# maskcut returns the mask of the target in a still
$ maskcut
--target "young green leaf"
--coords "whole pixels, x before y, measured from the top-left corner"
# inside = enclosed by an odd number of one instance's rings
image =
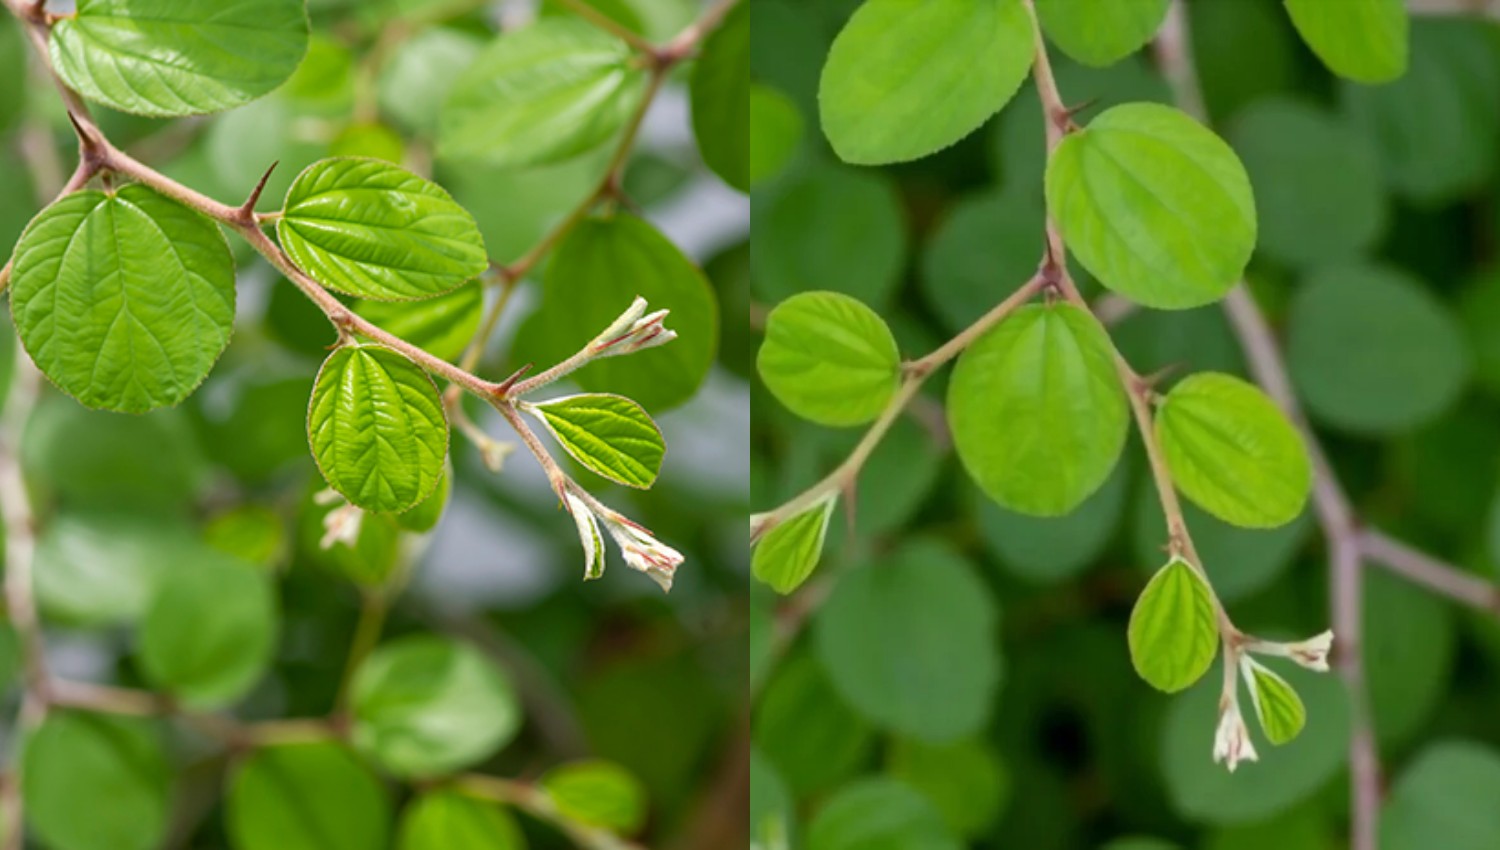
[[[639,780],[619,765],[609,762],[594,760],[567,763],[552,769],[542,776],[539,785],[560,813],[573,822],[626,835],[639,831],[646,817],[646,793]]]
[[[63,81],[83,96],[117,110],[151,116],[179,116],[220,111],[249,102],[268,93],[286,81],[301,62],[308,45],[308,22],[303,0],[78,0],[75,13],[61,16],[50,30],[50,59]]]
[[[1275,404],[1251,383],[1220,373],[1199,373],[1176,384],[1159,405],[1154,428],[1176,485],[1193,501],[1218,518],[1237,526],[1268,529],[1286,524],[1301,514],[1312,486],[1311,463],[1301,437]]]
[[[484,287],[480,282],[472,281],[448,293],[415,303],[362,300],[354,305],[355,312],[387,331],[445,360],[454,361],[461,356],[477,331],[483,315]]]
[[[387,794],[379,779],[340,742],[314,740],[270,745],[254,750],[232,775],[227,794],[227,831],[236,850],[387,850],[391,812]]]
[[[752,574],[779,593],[788,594],[805,582],[816,566],[821,555],[830,517],[837,502],[837,498],[829,498],[791,517],[769,531],[756,545],[752,557]]]
[[[856,299],[833,292],[808,292],[798,294],[777,305],[767,316],[765,338],[757,358],[757,370],[771,393],[791,411],[806,419],[828,426],[853,426],[874,420],[890,400],[900,383],[900,355],[890,329],[875,312]]]
[[[1339,75],[1366,84],[1388,83],[1404,74],[1408,61],[1408,15],[1403,0],[1285,0],[1285,5],[1293,23],[1305,42],[1330,70]]]
[[[290,188],[276,229],[284,250],[303,271],[329,288],[352,295],[394,301],[428,298],[453,290],[489,267],[484,243],[473,217],[438,185],[390,163],[375,159],[341,157],[320,160],[301,172]]]
[[[474,648],[431,635],[417,635],[390,642],[377,649],[356,672],[352,687],[353,739],[356,746],[395,776],[421,778],[443,775],[472,765],[491,755],[511,740],[520,726],[520,706],[507,676]]]
[[[1135,604],[1128,624],[1128,641],[1133,664],[1143,680],[1160,691],[1174,693],[1188,688],[1208,670],[1218,650],[1219,628],[1211,590],[1194,569],[1181,557],[1174,557],[1152,577]]]
[[[553,163],[581,154],[609,140],[626,122],[643,97],[647,72],[625,43],[584,21],[554,17],[505,33],[480,55],[456,81],[441,112],[438,135],[438,153],[447,160],[480,160],[496,166],[525,167]]]
[[[494,803],[467,795],[458,790],[441,788],[426,792],[409,804],[402,815],[398,843],[399,850],[525,850],[527,845],[519,826],[509,812]]]
[[[89,407],[136,413],[179,403],[198,388],[229,341],[235,312],[234,267],[226,239],[213,222],[144,186],[132,183],[115,192],[81,191],[50,205],[30,223],[17,246],[10,293],[17,332],[38,367],[61,389]]]
[[[1169,0],[1115,0],[1106,4],[1093,0],[1037,0],[1036,9],[1045,32],[1070,57],[1087,65],[1102,67],[1113,64],[1148,43],[1164,19],[1169,5]]]
[[[869,0],[860,6],[834,41],[820,82],[819,97],[822,126],[837,155],[849,163],[872,165],[917,159],[947,147],[975,130],[1008,102],[1028,74],[1033,53],[1031,21],[1021,0]]]
[[[1239,280],[1250,258],[1256,235],[1255,206],[1247,173],[1230,147],[1211,131],[1176,109],[1156,104],[1134,103],[1110,108],[1081,130],[1067,135],[1047,163],[1046,201],[1073,254],[1103,285],[1145,305],[1162,309],[1184,309],[1217,301]]]
[[[638,488],[649,488],[657,477],[665,452],[665,445],[659,428],[640,405],[623,396],[607,394],[581,394],[525,405],[524,409],[538,418],[571,456],[593,472],[619,483]]]
[[[373,512],[400,512],[412,507],[432,492],[441,474],[448,447],[448,428],[442,401],[432,380],[408,359],[393,350],[373,345],[345,345],[334,351],[323,364],[315,383],[308,414],[308,435],[312,453],[327,482],[352,503]]]
[[[1094,316],[1071,304],[1025,305],[975,343],[960,357],[949,386],[948,405],[955,448],[969,475],[991,499],[1012,511],[1037,516],[1059,516],[1069,513],[1103,484],[1122,453],[1129,420],[1127,401],[1116,374],[1111,343]]]
[[[19,782],[26,802],[26,826],[45,846],[62,850],[148,850],[159,847],[167,835],[170,773],[163,747],[148,720],[98,715],[72,711],[51,711],[39,727],[27,737],[22,752]]]
[[[691,82],[692,126],[704,162],[727,183],[742,191],[748,191],[751,183],[749,148],[752,136],[750,97],[749,55],[751,26],[749,5],[742,3],[735,7],[716,30],[704,41]]]
[[[1273,745],[1283,745],[1294,739],[1302,730],[1306,722],[1306,710],[1299,696],[1287,681],[1246,654],[1241,656],[1242,672],[1263,732]]]

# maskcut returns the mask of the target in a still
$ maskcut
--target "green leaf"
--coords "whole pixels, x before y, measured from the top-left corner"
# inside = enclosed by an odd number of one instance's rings
[[[113,509],[94,508],[57,514],[45,526],[38,542],[33,566],[36,602],[46,617],[81,626],[100,626],[132,623],[145,613],[161,576],[172,568],[193,566],[179,562],[180,554],[190,550],[190,529],[180,519],[132,514],[118,507]]]
[[[957,363],[949,386],[948,407],[955,448],[969,475],[991,499],[1009,510],[1036,516],[1061,516],[1070,512],[1102,485],[1120,457],[1128,429],[1129,411],[1117,374],[1110,341],[1094,317],[1076,306],[1060,304],[1024,306],[969,347]]]
[[[1219,628],[1211,590],[1194,569],[1181,557],[1174,557],[1156,573],[1142,592],[1132,611],[1128,628],[1128,639],[1132,662],[1142,679],[1159,690],[1169,693],[1181,691],[1198,681],[1212,664],[1218,649]]]
[[[0,78],[20,81],[27,75],[27,60],[29,48],[18,21],[14,16],[8,15],[0,22]],[[0,94],[0,132],[8,131],[24,112],[26,102],[27,86],[15,84]],[[10,241],[5,234],[0,234],[0,243],[6,243]]]
[[[715,295],[703,272],[651,224],[635,216],[621,214],[581,221],[556,250],[544,283],[542,308],[535,318],[547,339],[546,357],[535,357],[540,362],[559,361],[573,354],[617,318],[637,296],[645,298],[651,310],[670,309],[665,325],[679,335],[671,343],[623,357],[602,358],[573,374],[570,379],[584,390],[613,392],[628,396],[649,410],[658,411],[682,404],[696,393],[713,364],[718,348],[719,311]]]
[[[459,29],[433,26],[421,29],[400,43],[383,65],[378,80],[378,95],[381,114],[389,117],[404,129],[430,137],[437,128],[441,108],[455,81],[483,50],[485,42],[475,35]]]
[[[512,740],[520,725],[520,707],[508,677],[474,648],[430,635],[417,635],[390,642],[377,649],[357,671],[352,685],[353,739],[357,747],[398,777],[419,778],[442,775],[480,762]]]
[[[1286,8],[1303,39],[1331,71],[1341,76],[1366,84],[1390,82],[1405,73],[1408,60],[1408,17],[1403,0],[1341,0],[1335,3],[1324,0],[1285,0]]]
[[[1500,805],[1500,756],[1492,747],[1476,742],[1449,739],[1427,745],[1405,767],[1395,781],[1382,810],[1380,825],[1380,846],[1386,850],[1426,850],[1437,846],[1447,850],[1481,850],[1500,845],[1500,820],[1494,816]]]
[[[432,493],[441,475],[448,445],[448,428],[442,401],[432,380],[408,359],[393,350],[373,345],[345,345],[333,352],[323,364],[314,387],[308,415],[308,436],[313,455],[327,482],[352,503],[371,511],[400,512],[412,507]]]
[[[445,360],[456,361],[464,352],[478,330],[484,307],[484,285],[475,281],[460,286],[451,292],[415,303],[404,302],[360,301],[354,305],[355,312],[387,331]]]
[[[977,733],[987,721],[1002,674],[997,638],[999,614],[992,597],[968,563],[942,545],[920,540],[909,543],[877,563],[842,574],[826,602],[815,615],[816,649],[837,688],[855,709],[887,729],[929,743],[944,743]]]
[[[205,525],[203,531],[204,540],[211,548],[257,566],[265,568],[273,568],[283,563],[287,553],[287,534],[283,518],[274,508],[254,503],[247,503],[232,507],[213,516]]]
[[[781,594],[788,594],[803,584],[815,568],[821,555],[830,517],[837,502],[837,498],[830,498],[804,511],[791,517],[767,533],[756,545],[752,557],[752,572],[756,578],[765,583]]]
[[[795,816],[792,799],[783,781],[769,762],[758,750],[752,749],[750,755],[749,778],[749,818],[751,847],[790,847],[790,835]]]
[[[1306,723],[1306,709],[1297,693],[1285,679],[1252,659],[1246,657],[1244,670],[1246,674],[1247,685],[1257,718],[1266,737],[1273,745],[1284,745],[1298,736]]]
[[[645,790],[637,779],[622,767],[611,762],[593,760],[571,762],[551,769],[541,777],[539,784],[562,815],[573,822],[626,835],[636,833],[643,824],[647,813]]]
[[[17,246],[10,295],[17,331],[35,363],[58,387],[87,406],[136,413],[179,403],[198,387],[228,343],[235,312],[234,264],[224,237],[215,224],[143,185],[131,184],[113,193],[82,191],[60,199],[32,220]]]
[[[739,4],[704,42],[691,81],[691,99],[693,131],[705,164],[729,184],[742,191],[748,191],[751,183],[750,147],[752,136],[751,87],[749,74],[750,14],[748,4]]]
[[[1224,521],[1243,527],[1268,528],[1284,525],[1301,514],[1312,487],[1311,463],[1301,437],[1277,406],[1259,388],[1240,379],[1220,373],[1198,373],[1178,382],[1159,404],[1154,431],[1177,487],[1198,505]]]
[[[854,298],[832,292],[808,292],[798,294],[777,305],[767,316],[765,338],[757,358],[757,370],[772,394],[795,414],[821,425],[854,426],[874,420],[889,402],[900,384],[900,356],[891,330],[875,312]]]
[[[951,206],[946,216],[927,243],[922,258],[920,283],[923,296],[948,331],[958,334],[994,307],[997,301],[1030,280],[1045,249],[1045,212],[1040,202],[1016,193],[992,194],[964,199]]]
[[[869,722],[851,709],[830,681],[824,668],[812,654],[799,652],[788,656],[768,682],[754,710],[754,741],[788,784],[789,790],[799,797],[831,788],[857,772],[876,741]]]
[[[803,119],[790,98],[776,89],[752,81],[749,94],[748,161],[748,182],[751,187],[757,186],[780,174],[795,154],[802,142],[804,130]]]
[[[96,715],[73,711],[53,711],[25,741],[21,764],[21,792],[25,798],[26,827],[48,847],[57,850],[149,850],[160,846],[167,835],[170,773],[163,748],[151,723],[139,719]]]
[[[868,778],[845,787],[827,801],[812,820],[806,842],[808,850],[959,850],[963,846],[944,823],[940,815],[923,796],[902,782],[885,778]]]
[[[1454,611],[1443,599],[1431,594],[1412,594],[1406,580],[1385,571],[1373,571],[1364,576],[1363,618],[1365,623],[1380,624],[1365,631],[1361,647],[1373,727],[1382,747],[1401,746],[1427,734],[1453,687],[1459,644]]]
[[[297,555],[310,563],[366,587],[379,587],[385,584],[402,560],[399,525],[396,517],[389,514],[366,514],[361,520],[358,536],[352,546],[341,539],[325,550],[320,543],[326,534],[325,520],[330,512],[343,506],[336,500],[320,502],[316,496],[325,489],[322,482],[314,479],[306,491],[298,511],[297,524]]]
[[[1136,51],[1149,42],[1166,16],[1170,0],[1117,0],[1111,3],[1100,3],[1095,0],[1038,0],[1036,9],[1045,32],[1064,52],[1077,61],[1094,66],[1108,66]]]
[[[583,21],[560,18],[543,20],[506,33],[486,48],[455,82],[440,115],[437,152],[443,159],[474,160],[509,167],[526,167],[558,162],[588,151],[613,137],[637,108],[644,93],[647,72],[625,43]]]
[[[451,464],[446,465],[437,485],[432,493],[412,508],[394,517],[397,525],[403,530],[424,533],[433,530],[441,519],[449,501],[452,490]]]
[[[1095,562],[1113,538],[1127,500],[1130,464],[1123,462],[1117,464],[1103,485],[1071,512],[1061,517],[1036,517],[1005,510],[987,499],[978,499],[979,532],[989,551],[1013,575],[1035,584],[1056,584],[1077,576]]]
[[[1406,431],[1431,421],[1457,402],[1470,377],[1471,365],[1461,329],[1446,305],[1406,273],[1393,268],[1363,264],[1348,264],[1321,269],[1304,283],[1291,302],[1287,327],[1287,361],[1293,382],[1313,419],[1353,433],[1378,435]]]
[[[1256,214],[1249,179],[1234,152],[1218,136],[1178,110],[1155,104],[1135,103],[1110,108],[1082,129],[1066,136],[1049,161],[1046,172],[1047,205],[1078,261],[1105,286],[1145,305],[1162,309],[1183,309],[1217,301],[1238,281],[1248,263],[1256,238]]]
[[[235,850],[387,850],[391,814],[387,792],[376,776],[343,745],[332,741],[307,741],[266,746],[254,751],[231,776],[227,797],[226,827]]]
[[[283,215],[277,222],[277,233],[286,252],[298,266],[317,281],[334,290],[377,300],[411,300],[436,296],[455,289],[489,267],[483,240],[473,217],[437,185],[393,164],[373,159],[344,157],[325,159],[311,165],[298,176],[287,193]]]
[[[189,567],[170,570],[158,584],[146,611],[139,638],[139,652],[142,669],[149,682],[194,706],[215,707],[230,704],[254,686],[271,661],[277,637],[277,602],[267,573],[233,557],[205,558]]]
[[[398,844],[399,850],[526,850],[525,838],[514,818],[504,809],[494,803],[474,798],[456,790],[440,788],[423,794],[408,805],[402,814]]]
[[[1013,96],[1029,71],[1033,52],[1031,22],[1020,0],[869,0],[859,7],[835,40],[822,74],[819,96],[823,129],[836,153],[847,162],[870,165],[917,159],[947,147],[977,129]]]
[[[268,93],[288,79],[301,61],[308,46],[308,23],[303,0],[78,0],[75,14],[63,16],[51,27],[50,54],[60,79],[87,98],[117,110],[151,116],[179,116],[220,111],[249,102]]]
[[[993,750],[983,740],[967,740],[952,744],[936,746],[906,739],[896,739],[888,753],[888,772],[920,792],[939,810],[948,826],[957,834],[973,839],[983,836],[1009,801],[1012,779]]]
[[[652,419],[640,405],[622,396],[607,394],[580,394],[528,405],[524,408],[540,420],[568,453],[591,471],[616,482],[641,489],[649,488],[656,480],[666,449],[660,430]]]

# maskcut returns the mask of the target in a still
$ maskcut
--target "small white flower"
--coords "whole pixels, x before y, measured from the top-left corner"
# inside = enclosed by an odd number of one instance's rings
[[[610,512],[600,516],[606,528],[619,547],[628,565],[652,578],[665,591],[670,591],[676,567],[685,559],[680,553],[657,540],[648,530],[619,514]]]
[[[588,350],[594,359],[628,354],[665,344],[675,339],[677,334],[663,325],[669,310],[659,310],[650,314],[645,314],[646,300],[637,296],[630,308],[591,342]]]
[[[1335,634],[1330,630],[1302,641],[1294,642],[1275,642],[1256,640],[1245,644],[1246,650],[1263,655],[1288,658],[1308,669],[1320,672],[1326,672],[1330,669],[1327,660]]]
[[[592,510],[581,500],[571,494],[565,494],[565,506],[574,520],[585,555],[585,580],[602,578],[605,564],[605,554],[596,518]]]
[[[364,511],[353,505],[346,504],[332,510],[324,516],[323,521],[325,532],[320,541],[320,547],[325,550],[331,549],[334,545],[341,543],[352,548],[356,545],[360,533]]]
[[[1213,757],[1216,763],[1225,763],[1228,770],[1233,773],[1241,761],[1257,761],[1258,757],[1238,705],[1237,698],[1231,697],[1221,710],[1214,746]]]

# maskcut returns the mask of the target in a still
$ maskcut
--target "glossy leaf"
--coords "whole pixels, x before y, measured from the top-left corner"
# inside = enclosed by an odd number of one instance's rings
[[[213,222],[144,186],[132,183],[113,193],[86,190],[67,196],[45,209],[28,227],[17,246],[10,295],[17,331],[35,363],[57,386],[89,407],[136,413],[179,403],[201,384],[228,343],[235,312],[234,267],[225,238]]]
[[[601,145],[622,128],[643,97],[647,73],[625,43],[580,20],[553,17],[506,33],[485,49],[454,83],[440,116],[437,151],[443,159],[474,160],[511,167],[537,166],[562,161]]]
[[[434,490],[442,471],[448,444],[448,429],[441,399],[431,379],[414,364],[393,350],[373,345],[347,345],[335,350],[323,364],[315,384],[308,415],[308,433],[313,455],[329,484],[353,503],[370,511],[399,512],[414,506]]]
[[[948,407],[955,448],[969,475],[992,500],[1011,510],[1034,516],[1059,516],[1067,514],[1101,486],[1121,456],[1130,414],[1117,376],[1109,339],[1095,318],[1071,304],[1024,306],[968,348],[958,361],[949,386]]]
[[[622,396],[606,394],[583,394],[559,398],[527,406],[526,410],[537,417],[570,455],[590,470],[608,479],[636,488],[649,488],[656,480],[666,449],[660,430],[640,405]]]
[[[1176,384],[1159,405],[1154,430],[1177,487],[1197,504],[1224,521],[1243,527],[1268,528],[1289,523],[1301,513],[1312,488],[1311,462],[1301,437],[1277,406],[1255,385],[1221,373],[1197,373]]]
[[[357,313],[383,329],[445,360],[456,361],[464,352],[478,330],[484,310],[484,286],[478,282],[469,282],[448,293],[416,303],[403,302],[359,301],[354,308]]]
[[[750,11],[747,4],[739,4],[704,42],[691,81],[691,98],[693,131],[705,164],[729,184],[742,191],[748,191],[751,181],[750,145],[752,136],[749,68],[750,30]]]
[[[1107,66],[1136,51],[1149,42],[1166,16],[1169,0],[1120,0],[1110,3],[1099,3],[1094,0],[1038,0],[1036,9],[1045,32],[1070,57],[1088,65]]]
[[[793,296],[775,307],[767,317],[765,337],[757,358],[757,370],[769,390],[791,411],[808,420],[830,426],[855,426],[875,419],[894,394],[900,382],[900,357],[893,335],[881,317],[855,298],[831,292],[808,292]]]
[[[393,774],[404,777],[432,777],[465,768],[485,759],[513,738],[520,724],[520,707],[508,677],[474,648],[431,635],[417,635],[390,642],[377,649],[356,672],[352,688],[355,745]]]
[[[1256,715],[1265,736],[1274,745],[1283,745],[1296,738],[1306,724],[1306,710],[1298,694],[1286,680],[1252,659],[1244,663],[1246,683]]]
[[[1324,0],[1285,0],[1285,6],[1302,38],[1331,71],[1339,75],[1366,84],[1386,83],[1405,73],[1408,60],[1408,17],[1403,0],[1341,0],[1335,3]]]
[[[914,160],[945,148],[977,129],[1013,96],[1029,71],[1032,54],[1031,22],[1020,0],[868,0],[856,10],[833,44],[822,74],[819,96],[823,129],[836,153],[847,162],[868,165]]]
[[[843,788],[822,806],[810,825],[805,846],[810,850],[959,850],[963,845],[949,830],[939,814],[921,794],[895,779],[868,778]]]
[[[308,23],[303,0],[78,0],[75,14],[62,16],[51,28],[50,51],[52,62],[62,80],[87,98],[118,110],[152,116],[178,116],[214,112],[237,106],[267,94],[287,80],[300,63],[308,46]]]
[[[301,172],[288,191],[282,216],[276,226],[283,249],[303,271],[329,288],[349,294],[382,300],[411,300],[435,296],[455,289],[489,267],[484,244],[474,218],[437,185],[386,161],[353,157],[323,159]]]
[[[149,850],[160,846],[167,834],[170,799],[170,773],[163,747],[148,720],[53,710],[26,740],[20,767],[21,792],[26,800],[26,826],[45,846],[59,850]]]
[[[1380,824],[1380,846],[1389,850],[1422,850],[1439,846],[1447,850],[1483,850],[1500,842],[1500,819],[1494,816],[1500,808],[1500,757],[1491,746],[1472,741],[1445,739],[1426,745],[1399,773],[1382,810]]]
[[[1255,206],[1248,177],[1236,155],[1219,137],[1175,108],[1138,102],[1110,108],[1079,131],[1067,135],[1049,161],[1046,173],[1046,195],[1049,209],[1078,260],[1101,284],[1147,306],[1163,309],[1183,309],[1217,301],[1238,281],[1247,264],[1256,239]]]
[[[752,571],[756,578],[770,586],[779,593],[788,594],[803,584],[815,568],[821,556],[828,527],[837,499],[827,500],[791,517],[767,533],[756,545],[752,558]]]
[[[511,814],[496,804],[470,796],[456,790],[440,788],[425,793],[409,804],[402,814],[397,847],[401,850],[523,850],[527,845],[520,828]]]
[[[227,795],[227,828],[234,850],[386,850],[391,816],[387,792],[376,776],[341,743],[315,740],[264,746],[252,752],[230,777]]]
[[[637,779],[619,765],[604,761],[593,760],[567,763],[551,769],[541,777],[539,784],[557,810],[573,822],[626,835],[633,834],[641,828],[646,816],[645,790]]]
[[[1183,690],[1200,679],[1212,663],[1218,650],[1219,628],[1211,589],[1185,560],[1175,557],[1156,573],[1141,594],[1132,611],[1128,628],[1128,639],[1132,661],[1141,678],[1159,690],[1170,693]]]

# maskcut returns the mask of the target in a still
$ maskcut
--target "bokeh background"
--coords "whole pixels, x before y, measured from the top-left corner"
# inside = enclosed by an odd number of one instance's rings
[[[771,848],[775,823],[788,823],[790,846],[804,846],[812,825],[837,848],[856,847],[859,818],[928,823],[920,809],[939,813],[928,847],[1262,850],[1328,850],[1348,846],[1347,701],[1337,678],[1289,674],[1308,704],[1309,725],[1300,739],[1229,776],[1210,761],[1218,672],[1175,699],[1152,691],[1132,672],[1124,632],[1132,602],[1163,557],[1164,530],[1136,436],[1117,474],[1069,518],[1037,521],[988,504],[955,462],[942,419],[946,370],[932,380],[863,470],[852,532],[836,521],[815,578],[788,599],[754,588],[754,822]],[[1400,82],[1373,88],[1334,79],[1302,43],[1276,0],[1188,0],[1193,55],[1212,122],[1245,162],[1256,193],[1261,232],[1248,280],[1283,343],[1296,389],[1356,506],[1368,522],[1489,580],[1500,561],[1500,89],[1500,27],[1481,18],[1416,18],[1410,72]],[[839,164],[818,129],[816,90],[827,49],[857,0],[752,0],[757,149],[769,160],[753,195],[753,317],[800,290],[829,289],[859,297],[888,319],[907,358],[928,353],[1031,277],[1042,252],[1043,123],[1030,82],[990,123],[949,150],[911,164],[869,170]],[[1500,632],[1494,615],[1460,607],[1371,567],[1364,602],[1369,693],[1388,788],[1385,844],[1392,848],[1497,846],[1500,787]],[[1309,636],[1329,626],[1327,552],[1311,512],[1277,531],[1235,530],[1188,506],[1190,526],[1218,591],[1240,626],[1275,637]],[[836,431],[797,421],[756,382],[753,389],[752,507],[766,511],[818,480],[846,454],[863,429]],[[1112,335],[1139,372],[1219,370],[1246,376],[1245,360],[1220,309],[1119,314],[1111,300]],[[1172,98],[1149,49],[1104,70],[1079,67],[1052,50],[1060,87],[1082,124],[1116,102]],[[877,700],[859,682],[899,682],[913,658],[940,659],[923,694],[896,687]],[[862,569],[899,571],[902,601],[868,599]],[[894,616],[924,647],[881,640]],[[848,646],[862,629],[864,652]]]

